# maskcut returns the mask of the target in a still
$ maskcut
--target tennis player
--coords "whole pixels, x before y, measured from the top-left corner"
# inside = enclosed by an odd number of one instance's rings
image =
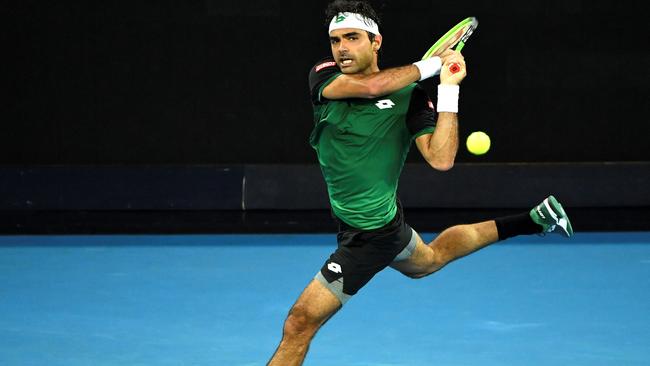
[[[327,185],[332,211],[339,225],[338,246],[293,305],[284,324],[282,340],[268,365],[280,366],[301,365],[313,337],[319,328],[378,272],[389,266],[412,278],[421,278],[436,272],[451,262],[495,242],[518,235],[556,232],[568,237],[573,234],[570,222],[561,205],[551,196],[528,212],[469,225],[454,226],[445,230],[427,245],[406,222],[396,193],[399,177],[412,141],[433,169],[444,171],[452,168],[458,147],[458,108],[459,86],[466,75],[466,65],[462,55],[454,51],[409,65],[383,70],[378,69],[378,54],[382,41],[377,14],[366,1],[336,0],[326,10],[332,55],[316,63],[309,75],[315,126],[309,140],[316,152]],[[417,82],[439,74],[439,81],[436,108]],[[451,73],[448,68],[453,62],[462,66],[459,72]]]

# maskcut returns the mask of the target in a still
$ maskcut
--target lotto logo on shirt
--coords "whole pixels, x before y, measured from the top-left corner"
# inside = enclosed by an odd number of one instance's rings
[[[392,108],[395,104],[394,102],[389,99],[379,100],[375,105],[380,109],[387,109]]]

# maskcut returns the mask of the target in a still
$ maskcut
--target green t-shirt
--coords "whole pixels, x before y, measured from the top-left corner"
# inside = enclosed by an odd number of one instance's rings
[[[413,140],[420,135],[433,132],[435,114],[428,96],[417,84],[412,84],[394,93],[373,99],[352,99],[328,100],[322,97],[322,90],[341,74],[337,66],[330,61],[321,61],[310,73],[315,126],[310,137],[310,144],[316,150],[320,166],[327,185],[332,210],[336,216],[350,226],[365,230],[380,228],[392,220],[397,212],[396,194],[400,173]]]

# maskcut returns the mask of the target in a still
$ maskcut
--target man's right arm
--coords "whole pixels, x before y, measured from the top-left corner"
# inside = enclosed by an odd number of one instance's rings
[[[386,69],[378,72],[366,75],[356,74],[343,74],[338,77],[323,89],[322,96],[328,99],[365,98],[371,99],[381,96],[390,94],[399,90],[414,82],[423,80],[438,74],[441,66],[447,59],[456,55],[456,51],[450,50],[446,50],[441,55],[417,62],[410,65]]]
[[[322,96],[330,100],[350,98],[375,98],[379,96],[390,94],[407,86],[419,80],[421,76],[419,70],[414,64],[398,67],[383,70],[379,72],[367,75],[355,74],[341,74],[322,90]]]

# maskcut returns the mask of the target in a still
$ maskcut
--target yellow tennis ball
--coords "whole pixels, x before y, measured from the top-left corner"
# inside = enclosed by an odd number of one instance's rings
[[[489,137],[486,133],[479,131],[471,133],[468,137],[466,141],[466,146],[469,152],[475,155],[480,155],[484,154],[489,150],[491,142]]]

